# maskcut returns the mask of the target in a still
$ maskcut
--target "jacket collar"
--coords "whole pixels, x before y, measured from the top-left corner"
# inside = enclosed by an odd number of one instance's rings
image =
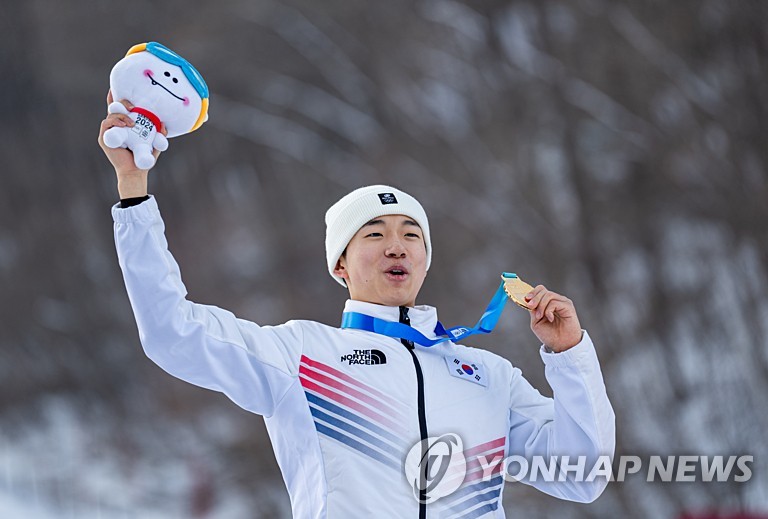
[[[428,338],[436,338],[434,331],[438,321],[436,308],[428,305],[419,305],[414,307],[409,307],[408,315],[410,319],[411,326],[416,329]],[[399,307],[386,306],[354,300],[347,300],[344,308],[344,312],[355,312],[390,321],[399,322]]]

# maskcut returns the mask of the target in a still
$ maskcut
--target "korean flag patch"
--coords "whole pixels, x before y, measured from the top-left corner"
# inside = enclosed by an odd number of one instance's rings
[[[446,356],[445,359],[450,374],[455,377],[487,387],[488,383],[484,367],[481,363],[464,360],[458,357]]]

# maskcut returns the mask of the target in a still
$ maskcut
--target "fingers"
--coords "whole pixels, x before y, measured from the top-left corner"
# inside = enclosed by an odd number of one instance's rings
[[[111,122],[113,126],[122,126],[120,127],[126,126],[131,127],[135,124],[131,117],[127,115],[123,114],[111,114],[104,120]]]
[[[554,312],[559,304],[563,302],[558,294],[551,292],[547,292],[541,299],[535,310],[536,319],[539,320],[546,317],[547,321],[554,322]]]
[[[134,122],[129,116],[122,114],[109,114],[102,122],[100,126],[100,130],[98,139],[98,143],[104,148],[103,136],[106,131],[113,127],[130,127],[134,126]]]
[[[532,318],[539,320],[546,318],[549,322],[553,322],[556,313],[568,313],[573,306],[572,301],[566,297],[548,290],[543,285],[539,285],[526,295],[528,302],[528,307],[532,314]]]
[[[556,315],[561,318],[567,318],[571,316],[573,309],[572,303],[566,298],[561,299],[557,298],[553,298],[542,311],[545,318],[550,322],[554,322]]]
[[[134,122],[129,115],[122,114],[109,114],[101,123],[101,133],[113,127],[130,127],[134,126]]]
[[[538,305],[542,297],[547,293],[547,289],[542,285],[537,285],[532,291],[526,294],[525,298],[528,303],[528,309],[535,309]]]

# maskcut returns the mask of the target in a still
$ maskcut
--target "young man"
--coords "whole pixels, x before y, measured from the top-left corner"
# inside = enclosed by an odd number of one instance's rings
[[[105,148],[101,136],[111,126],[132,124],[126,117],[114,113],[103,120],[99,141],[116,171],[121,202],[112,208],[119,261],[145,353],[168,373],[199,386],[223,392],[239,406],[263,416],[287,486],[295,518],[418,517],[502,518],[502,468],[518,475],[520,466],[503,467],[501,459],[512,455],[560,460],[567,476],[563,481],[528,472],[520,476],[523,481],[560,498],[589,502],[599,497],[608,482],[604,475],[587,482],[577,476],[576,459],[583,456],[581,471],[585,477],[600,456],[612,456],[615,444],[614,415],[605,390],[595,350],[587,333],[582,330],[572,301],[539,285],[528,296],[532,330],[542,343],[541,354],[555,399],[543,398],[508,361],[496,355],[447,340],[428,346],[445,334],[434,308],[415,303],[430,264],[432,251],[428,221],[422,206],[411,196],[390,186],[369,186],[351,192],[331,207],[326,214],[326,259],[330,275],[349,290],[350,297],[344,308],[346,327],[338,328],[311,321],[291,321],[278,326],[263,326],[240,319],[224,309],[188,302],[178,266],[168,249],[156,200],[147,193],[147,171],[136,170],[128,150]],[[417,476],[404,465],[408,452],[415,452]],[[450,468],[438,448],[455,448]],[[347,317],[354,316],[371,325],[358,325]]]

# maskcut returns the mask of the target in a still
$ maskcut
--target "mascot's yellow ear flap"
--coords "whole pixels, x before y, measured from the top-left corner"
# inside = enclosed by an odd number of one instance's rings
[[[147,46],[147,43],[140,43],[142,44],[137,44],[131,47],[126,54],[126,56],[136,53],[145,51]]]
[[[207,112],[208,112],[209,100],[208,98],[202,98],[202,104],[200,114],[197,120],[191,129],[190,132],[194,131],[200,127],[208,119]]]

